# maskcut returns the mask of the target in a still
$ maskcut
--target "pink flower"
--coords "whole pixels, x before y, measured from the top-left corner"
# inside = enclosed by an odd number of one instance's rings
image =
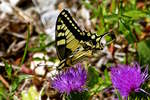
[[[133,91],[138,92],[140,89],[141,84],[145,82],[144,81],[148,78],[148,66],[142,74],[140,67],[140,65],[136,63],[132,66],[126,65],[122,65],[120,64],[116,66],[111,68],[111,77],[112,83],[115,88],[119,90],[120,94],[125,97],[126,97]]]
[[[55,78],[52,82],[52,87],[56,89],[61,93],[65,93],[70,94],[70,92],[77,91],[79,92],[85,90],[85,87],[84,86],[86,82],[87,77],[87,73],[85,69],[86,68],[84,68],[80,66],[82,65],[78,64],[77,63],[76,68],[74,68],[72,67],[67,70],[68,71],[63,72],[55,77]]]

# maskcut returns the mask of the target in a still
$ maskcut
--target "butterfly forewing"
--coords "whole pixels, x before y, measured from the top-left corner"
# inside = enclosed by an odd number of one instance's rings
[[[67,10],[63,10],[59,15],[57,19],[56,26],[56,46],[58,58],[61,60],[63,60],[67,58],[73,54],[77,49],[78,47],[79,49],[80,44],[78,39],[76,39],[77,37],[80,38],[80,34],[82,31],[80,29],[74,21],[71,16],[68,12]]]

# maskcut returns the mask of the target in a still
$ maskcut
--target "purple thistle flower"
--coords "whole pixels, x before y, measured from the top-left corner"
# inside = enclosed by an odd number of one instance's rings
[[[76,67],[77,68],[72,67],[67,70],[68,71],[63,72],[55,77],[55,78],[52,82],[52,87],[56,89],[61,93],[65,93],[70,94],[70,92],[75,91],[81,92],[82,91],[87,89],[84,87],[86,82],[87,77],[87,73],[84,67],[83,69],[81,66],[81,64],[77,64]]]
[[[144,82],[148,77],[148,66],[143,73],[141,72],[140,65],[136,63],[133,66],[125,65],[118,64],[116,67],[112,67],[111,70],[111,78],[113,86],[118,89],[121,95],[125,97],[127,97],[132,91],[137,92],[140,90],[140,87],[143,82],[144,84]]]

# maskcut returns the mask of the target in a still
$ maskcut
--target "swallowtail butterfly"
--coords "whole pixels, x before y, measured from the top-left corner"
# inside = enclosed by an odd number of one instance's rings
[[[59,66],[58,69],[60,69],[63,67],[71,66],[72,65],[84,59],[84,58],[92,56],[94,52],[98,50],[102,50],[105,45],[111,41],[115,39],[115,36],[113,32],[109,32],[99,36],[95,33],[88,32],[84,31],[83,32],[75,22],[67,10],[64,9],[58,16],[56,23],[56,31],[55,35],[56,43],[56,49],[59,60],[61,61]],[[106,44],[103,43],[102,40],[103,37],[106,37]]]

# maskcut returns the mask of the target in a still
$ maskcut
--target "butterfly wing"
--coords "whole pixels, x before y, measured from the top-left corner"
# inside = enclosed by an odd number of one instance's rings
[[[80,46],[79,38],[78,40],[77,37],[80,38],[80,35],[82,32],[73,19],[67,10],[63,10],[59,15],[57,19],[56,26],[56,35],[55,33],[56,37],[55,35],[56,43],[56,48],[58,57],[60,61],[65,60],[63,59],[69,58],[69,56],[73,55],[73,54]]]

